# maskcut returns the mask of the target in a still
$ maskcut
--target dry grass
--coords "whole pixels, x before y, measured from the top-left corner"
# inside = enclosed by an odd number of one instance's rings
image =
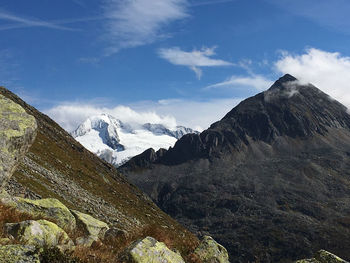
[[[0,237],[5,237],[4,228],[5,224],[8,223],[15,223],[27,220],[31,220],[35,219],[34,217],[26,213],[23,213],[16,210],[15,208],[4,205],[0,203]]]
[[[113,238],[105,239],[100,242],[94,242],[91,248],[77,247],[73,255],[78,258],[83,262],[90,263],[115,262],[121,262],[120,258],[121,258],[126,248],[136,241],[144,238],[150,236],[161,242],[165,243],[168,248],[174,250],[182,251],[186,251],[188,253],[183,253],[182,255],[186,262],[193,263],[201,263],[197,257],[192,253],[197,246],[199,246],[197,242],[190,241],[181,243],[181,246],[186,246],[186,250],[182,247],[178,247],[179,244],[174,243],[175,238],[173,236],[169,235],[170,231],[166,231],[162,229],[159,225],[151,225],[146,227],[137,229],[133,233],[126,235],[121,235]]]
[[[186,240],[182,239],[181,243],[176,240],[180,240],[176,231],[173,232],[156,224],[155,225],[151,225],[141,228],[135,228],[134,233],[129,233],[121,234],[115,237],[96,242],[89,248],[77,246],[73,254],[68,256],[72,258],[72,259],[77,258],[82,262],[87,263],[120,262],[119,259],[127,247],[137,240],[150,236],[161,242],[165,243],[169,249],[181,251],[182,255],[186,262],[195,263],[201,263],[192,253],[198,245],[198,241],[190,239]],[[6,237],[4,230],[5,223],[15,223],[27,220],[32,220],[43,219],[39,217],[34,217],[26,213],[19,212],[15,208],[0,204],[0,238]],[[75,230],[67,233],[70,237],[73,240],[84,235],[84,230],[79,227]],[[13,240],[12,243],[17,242]]]

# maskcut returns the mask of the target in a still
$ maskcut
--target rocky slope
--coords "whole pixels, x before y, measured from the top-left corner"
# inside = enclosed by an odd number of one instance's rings
[[[22,112],[12,118],[11,125],[18,125],[10,128],[18,133],[11,142],[11,147],[5,150],[6,142],[2,140],[1,154],[5,154],[0,163],[11,157],[12,149],[21,149],[21,141],[20,133],[29,140],[34,138],[24,125],[14,123],[15,118],[20,118],[26,112],[30,115],[35,117],[37,125],[36,138],[28,150],[28,143],[25,148],[29,151],[24,155],[24,150],[20,150],[23,154],[17,169],[9,181],[9,175],[13,170],[4,173],[2,168],[0,176],[1,182],[8,182],[5,187],[6,191],[20,200],[20,196],[33,199],[48,198],[54,198],[59,201],[73,213],[76,210],[90,215],[107,223],[110,228],[116,229],[129,237],[142,238],[144,234],[154,233],[166,240],[171,240],[173,246],[184,255],[188,254],[198,242],[197,238],[164,213],[148,198],[139,190],[131,184],[111,165],[101,160],[78,143],[52,120],[27,104],[15,95],[4,88],[0,87],[1,108],[6,100],[11,101],[23,107]],[[2,113],[0,126],[7,126],[6,122],[2,125],[7,116]],[[34,206],[33,202],[29,201],[29,208]],[[8,136],[8,133],[0,133],[0,136]],[[16,151],[16,161],[20,158]],[[28,117],[26,121],[35,120]]]
[[[156,124],[146,123],[142,125],[124,123],[112,116],[107,114],[102,114],[97,116],[93,116],[84,121],[76,130],[72,132],[72,136],[86,148],[97,155],[104,160],[116,166],[118,166],[124,163],[132,157],[141,153],[148,148],[153,148],[157,150],[164,147],[166,149],[175,144],[176,140],[189,133],[194,133],[198,134],[198,132],[182,126],[178,126],[170,129],[161,124]]]
[[[311,257],[314,251],[325,249],[345,259],[350,260],[350,116],[345,107],[313,86],[300,84],[293,76],[285,75],[276,82],[270,89],[242,102],[219,121],[199,135],[192,134],[183,136],[169,151],[157,151],[149,150],[133,158],[120,169],[134,183],[147,193],[162,209],[199,234],[210,234],[227,248],[232,262],[290,262],[297,259]]]

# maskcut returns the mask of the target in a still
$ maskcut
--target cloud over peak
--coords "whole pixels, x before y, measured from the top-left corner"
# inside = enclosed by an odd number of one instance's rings
[[[311,48],[306,50],[304,54],[298,55],[294,55],[287,52],[283,53],[281,58],[274,64],[277,71],[283,73],[288,73],[294,76],[303,82],[311,83],[320,89],[345,105],[345,106],[350,107],[350,57],[343,56],[337,52],[329,52],[313,48]]]
[[[111,54],[117,52],[123,48],[135,47],[151,43],[160,38],[163,34],[163,28],[170,23],[180,19],[185,19],[188,15],[187,10],[188,4],[187,0],[107,0],[104,6],[104,12],[107,19],[108,20],[105,25],[108,40],[111,42],[110,48],[107,50],[107,54]]]
[[[189,52],[188,51],[184,51],[177,47],[173,47],[167,49],[163,48],[158,50],[159,56],[164,59],[175,65],[186,66],[195,72],[198,79],[200,79],[202,75],[201,67],[209,67],[226,66],[230,66],[234,64],[223,60],[210,58],[215,55],[215,47],[210,48],[206,47],[199,50],[195,49]]]

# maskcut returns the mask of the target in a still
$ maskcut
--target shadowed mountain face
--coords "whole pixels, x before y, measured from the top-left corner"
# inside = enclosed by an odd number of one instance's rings
[[[165,211],[193,230],[201,234],[210,233],[229,250],[231,262],[289,262],[294,259],[308,257],[321,248],[326,249],[346,259],[350,259],[350,176],[350,116],[345,107],[322,92],[312,85],[302,85],[293,76],[285,75],[268,90],[242,102],[224,117],[199,135],[192,134],[183,136],[173,148],[167,151],[156,152],[149,150],[131,160],[121,168],[128,178],[142,189]]]

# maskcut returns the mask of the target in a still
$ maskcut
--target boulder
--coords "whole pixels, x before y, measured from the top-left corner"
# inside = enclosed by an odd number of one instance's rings
[[[12,236],[16,240],[22,244],[35,246],[36,247],[55,247],[59,248],[62,252],[74,250],[74,244],[68,236],[65,231],[55,224],[46,220],[29,220],[18,223],[11,223],[5,224],[5,233]]]
[[[333,254],[325,250],[320,250],[314,255],[315,259],[319,261],[321,263],[348,263],[348,262]]]
[[[198,247],[195,249],[194,254],[204,263],[229,263],[229,258],[227,250],[221,245],[216,242],[212,237],[208,236],[204,236]]]
[[[147,237],[142,240],[135,242],[126,250],[125,255],[123,262],[146,263],[150,262],[155,263],[186,263],[183,259],[180,254],[174,252],[167,248],[165,244],[156,240],[151,237]]]
[[[306,259],[299,260],[294,263],[348,263],[348,262],[329,252],[325,250],[319,250],[319,251],[315,253],[314,258]]]
[[[76,226],[76,222],[75,218],[68,208],[58,200],[53,198],[34,200],[18,197],[12,197],[8,195],[5,198],[3,193],[1,200],[1,202],[7,205],[15,207],[18,211],[28,213],[34,217],[38,217],[46,219],[52,221],[65,230],[70,231],[74,230]]]
[[[15,170],[20,160],[27,151],[33,142],[36,136],[37,123],[34,117],[26,113],[24,109],[18,104],[0,94],[0,189],[1,191],[10,178]]]
[[[80,237],[76,239],[76,244],[81,245],[90,246],[93,242],[103,238],[106,232],[109,228],[107,224],[87,214],[85,214],[75,210],[71,210],[76,219],[77,225],[83,229],[85,235],[84,237]]]
[[[0,263],[40,263],[38,250],[33,246],[23,245],[15,244],[17,245],[10,245],[0,246]]]

